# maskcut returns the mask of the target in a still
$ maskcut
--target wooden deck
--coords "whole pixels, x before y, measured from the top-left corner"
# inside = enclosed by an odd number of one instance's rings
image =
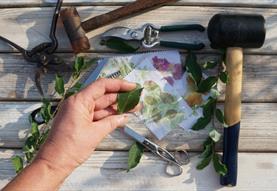
[[[239,150],[239,168],[238,185],[234,188],[228,188],[220,186],[218,177],[211,166],[202,171],[196,171],[195,166],[198,161],[197,155],[203,141],[207,136],[207,132],[189,133],[177,129],[159,143],[172,150],[182,147],[191,151],[191,163],[184,167],[184,173],[178,177],[167,177],[164,171],[165,163],[157,158],[150,154],[144,155],[141,164],[129,173],[124,170],[127,166],[127,150],[133,141],[116,131],[106,138],[99,146],[96,151],[87,162],[77,169],[66,181],[60,190],[146,190],[150,191],[167,190],[253,190],[261,191],[277,190],[277,0],[182,0],[177,3],[98,29],[88,34],[92,47],[88,56],[98,56],[115,53],[99,45],[99,34],[113,26],[123,26],[138,27],[146,22],[163,25],[198,23],[206,26],[211,16],[219,12],[257,13],[264,15],[266,22],[267,34],[265,43],[262,48],[245,50],[245,56],[243,90],[242,119]],[[34,80],[35,65],[26,63],[19,54],[4,43],[0,42],[0,190],[15,174],[10,159],[16,154],[20,153],[29,128],[28,117],[31,111],[40,106],[40,97],[35,87]],[[22,46],[29,49],[48,39],[49,28],[55,0],[0,0],[0,35],[11,39]],[[112,10],[131,1],[127,0],[64,0],[64,6],[75,5],[83,19]],[[74,58],[67,38],[60,22],[57,33],[60,44],[58,54],[70,61]],[[180,34],[167,36],[172,39],[181,38],[185,40],[198,39],[209,45],[206,35],[197,35],[189,34],[185,37]],[[50,95],[53,91],[53,83],[54,75],[49,75],[43,79],[43,89]],[[199,58],[217,56],[217,52],[208,47],[198,53]],[[136,130],[145,135],[150,136],[149,130],[136,126]]]

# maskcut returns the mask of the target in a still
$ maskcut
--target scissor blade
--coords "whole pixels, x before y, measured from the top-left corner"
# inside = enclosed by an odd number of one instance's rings
[[[107,31],[102,34],[101,39],[105,40],[111,38],[119,38],[125,40],[142,40],[144,37],[144,35],[142,31],[138,30],[131,29],[127,27],[116,27]]]
[[[144,142],[146,138],[143,136],[139,134],[130,128],[128,127],[124,127],[124,133],[125,133],[138,142],[142,144],[144,143],[142,142]]]
[[[104,59],[100,59],[97,63],[97,65],[95,69],[90,73],[88,77],[83,84],[83,87],[85,87],[92,83],[93,82],[98,78],[100,73],[105,65],[106,65],[107,61],[107,58],[102,58]]]

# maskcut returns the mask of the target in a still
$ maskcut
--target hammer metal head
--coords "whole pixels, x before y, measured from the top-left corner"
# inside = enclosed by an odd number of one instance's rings
[[[86,32],[83,30],[81,20],[76,8],[70,7],[72,8],[67,8],[62,10],[60,14],[62,21],[64,25],[65,30],[69,38],[73,49],[75,53],[78,53],[83,52],[89,49],[90,47],[89,41],[87,37],[86,36]]]
[[[262,46],[264,42],[265,38],[265,21],[264,17],[260,15],[248,14],[217,14],[213,16],[208,25],[208,36],[211,42],[211,47],[214,48],[240,47],[243,48],[258,48]]]

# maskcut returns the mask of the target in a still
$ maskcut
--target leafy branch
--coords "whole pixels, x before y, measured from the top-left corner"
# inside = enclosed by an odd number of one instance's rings
[[[65,88],[64,80],[62,76],[56,73],[55,82],[55,92],[59,94],[61,98],[55,110],[53,110],[52,103],[48,100],[44,98],[42,101],[42,106],[39,113],[45,123],[41,127],[33,120],[31,115],[29,119],[31,126],[31,130],[24,144],[23,148],[23,152],[24,156],[16,156],[12,158],[12,163],[15,169],[16,173],[19,173],[27,164],[31,163],[37,152],[41,146],[47,138],[51,127],[51,122],[53,118],[59,109],[61,104],[63,100],[76,93],[81,89],[82,85],[78,82],[81,72],[85,71],[89,66],[95,63],[97,59],[85,60],[84,56],[77,56],[73,65],[73,71],[69,85],[68,89]]]
[[[213,161],[214,168],[217,173],[224,175],[227,173],[227,169],[226,165],[222,163],[220,159],[220,155],[216,153],[215,148],[215,144],[221,140],[221,134],[215,129],[215,119],[225,127],[224,115],[221,109],[217,108],[217,99],[219,95],[217,88],[219,79],[224,83],[228,83],[228,75],[226,71],[220,71],[218,75],[214,76],[210,76],[204,79],[202,75],[202,70],[212,69],[219,65],[220,63],[224,64],[225,58],[224,54],[223,54],[220,62],[212,61],[206,63],[201,67],[198,63],[195,54],[189,52],[187,57],[185,66],[188,73],[190,77],[193,81],[197,92],[202,94],[206,94],[210,92],[214,92],[207,100],[204,104],[201,105],[203,112],[203,117],[199,118],[195,124],[193,125],[192,130],[196,131],[201,130],[205,128],[212,122],[207,140],[203,144],[204,150],[200,156],[201,160],[196,168],[200,170],[208,166],[211,161]]]

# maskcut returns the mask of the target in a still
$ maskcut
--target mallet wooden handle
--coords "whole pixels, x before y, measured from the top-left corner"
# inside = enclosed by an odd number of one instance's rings
[[[241,114],[241,100],[242,84],[243,62],[243,52],[242,48],[228,48],[227,51],[226,65],[229,76],[229,80],[226,86],[224,111],[225,115],[225,120],[228,126],[228,127],[224,129],[223,152],[223,163],[227,165],[228,171],[227,175],[221,178],[221,184],[224,185],[235,186],[237,181],[237,165],[238,145],[240,124]]]
[[[85,32],[87,32],[91,31],[100,27],[111,23],[122,18],[123,18],[137,14],[147,10],[161,6],[167,3],[175,2],[178,0],[138,0],[134,2],[122,7],[108,13],[101,15],[95,17],[83,22],[82,23],[81,25]]]

